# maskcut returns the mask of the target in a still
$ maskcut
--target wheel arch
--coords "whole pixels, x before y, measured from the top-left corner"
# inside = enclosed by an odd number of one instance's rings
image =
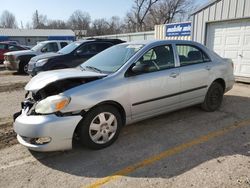
[[[216,82],[220,84],[223,88],[224,93],[226,88],[226,83],[224,79],[222,78],[218,78],[214,80],[213,83]]]
[[[115,101],[111,100],[106,100],[108,101],[104,101],[100,103],[99,103],[91,108],[89,110],[82,114],[82,120],[79,122],[74,131],[74,135],[73,135],[74,137],[75,133],[76,135],[80,127],[81,123],[81,122],[84,118],[87,113],[88,113],[93,109],[100,106],[105,105],[109,105],[113,106],[118,109],[119,113],[121,114],[123,126],[126,124],[126,113],[124,109],[121,104]]]

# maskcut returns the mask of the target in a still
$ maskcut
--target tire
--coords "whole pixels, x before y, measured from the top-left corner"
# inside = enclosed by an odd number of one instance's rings
[[[24,62],[20,62],[19,66],[18,73],[23,74],[27,74],[28,68],[28,63]]]
[[[206,95],[205,99],[201,106],[203,110],[208,111],[206,112],[211,112],[215,111],[220,108],[220,107],[222,103],[224,92],[223,88],[221,84],[217,82],[213,82],[209,88]]]
[[[78,133],[80,137],[80,141],[82,145],[86,146],[88,148],[96,150],[101,149],[102,149],[109,146],[114,143],[114,141],[118,138],[122,125],[122,120],[121,115],[117,109],[114,106],[110,105],[103,105],[90,110],[79,124],[80,128]]]

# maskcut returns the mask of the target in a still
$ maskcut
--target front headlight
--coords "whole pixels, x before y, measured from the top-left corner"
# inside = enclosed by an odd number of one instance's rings
[[[40,59],[42,60],[38,60],[36,63],[36,67],[40,67],[47,63],[48,61],[48,59]]]
[[[57,112],[63,109],[69,104],[70,100],[70,98],[65,96],[58,95],[54,95],[54,96],[47,97],[47,98],[41,101],[37,104],[35,108],[35,112],[41,114],[48,114],[52,113]]]

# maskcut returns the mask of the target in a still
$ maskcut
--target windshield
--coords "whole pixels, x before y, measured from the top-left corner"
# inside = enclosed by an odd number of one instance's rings
[[[60,50],[59,49],[58,53],[63,54],[68,54],[75,50],[76,48],[82,44],[82,42],[76,42],[72,43],[66,46]]]
[[[45,43],[41,42],[39,43],[35,46],[32,48],[30,49],[34,51],[38,51],[45,45],[43,44]]]
[[[123,65],[138,51],[143,47],[143,45],[139,45],[124,44],[120,45],[117,45],[106,50],[98,54],[82,64],[81,67],[84,69],[88,69],[92,68],[94,70],[99,70],[100,72],[104,72],[111,73],[115,72]]]

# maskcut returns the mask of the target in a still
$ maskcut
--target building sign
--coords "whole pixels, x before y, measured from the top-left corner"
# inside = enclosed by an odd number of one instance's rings
[[[191,22],[186,22],[188,23],[184,23],[168,24],[166,26],[166,35],[167,37],[182,36],[191,36]]]

